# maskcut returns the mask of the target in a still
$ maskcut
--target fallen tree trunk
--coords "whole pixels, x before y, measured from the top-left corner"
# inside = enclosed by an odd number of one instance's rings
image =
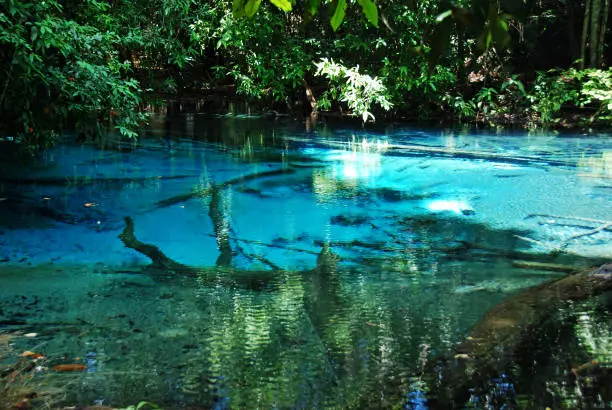
[[[529,331],[549,318],[563,302],[583,300],[603,293],[612,289],[612,264],[607,264],[598,268],[572,275],[536,286],[510,297],[487,312],[480,322],[474,326],[466,340],[455,347],[452,356],[436,360],[434,364],[425,374],[434,381],[432,403],[441,408],[462,408],[466,403],[472,389],[481,387],[492,379],[506,373],[508,365],[517,352],[517,347],[529,337]]]

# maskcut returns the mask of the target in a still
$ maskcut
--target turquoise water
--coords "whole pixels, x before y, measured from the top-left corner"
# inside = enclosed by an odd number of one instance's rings
[[[15,161],[4,147],[0,178],[0,370],[12,366],[24,350],[44,355],[20,382],[37,393],[36,406],[94,405],[126,406],[145,399],[166,408],[434,408],[428,369],[462,340],[490,308],[522,290],[565,275],[528,266],[518,261],[541,262],[586,267],[611,260],[612,230],[605,224],[612,219],[612,136],[494,134],[390,127],[369,131],[321,126],[306,133],[302,125],[273,119],[221,118],[190,114],[170,119],[158,118],[140,141],[80,145],[69,141],[37,158]],[[559,305],[524,344],[529,356],[507,360],[508,373],[484,388],[479,400],[534,407],[602,403],[611,399],[602,387],[586,389],[583,378],[573,376],[571,369],[592,360],[604,363],[612,346],[609,306],[606,295],[586,302]],[[204,268],[195,276],[150,267],[149,258],[125,246],[118,238],[127,215],[134,219],[137,239],[156,246],[176,262]],[[313,268],[325,244],[338,256],[337,268],[321,273]],[[248,275],[217,266],[219,242],[230,244],[232,267],[257,272]],[[60,363],[85,365],[83,372],[58,372],[52,368]],[[608,367],[601,364],[595,384],[606,380]],[[218,202],[212,205],[210,188],[217,186]]]

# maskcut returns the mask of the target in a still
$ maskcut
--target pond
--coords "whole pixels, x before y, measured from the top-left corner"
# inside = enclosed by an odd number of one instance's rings
[[[118,141],[99,146],[72,142],[73,138],[35,158],[17,161],[5,151],[0,163],[0,375],[13,393],[10,400],[28,397],[35,408],[105,405],[119,408],[145,400],[166,408],[436,408],[433,368],[440,357],[453,357],[453,350],[491,308],[531,287],[566,276],[566,269],[596,267],[612,258],[612,136],[595,136],[481,132],[408,128],[396,125],[368,131],[320,125],[307,131],[303,125],[276,118],[230,117],[184,114],[174,118],[156,117],[146,135],[134,142]],[[612,322],[610,294],[556,305],[522,335],[515,350],[494,377],[467,392],[472,406],[553,408],[602,407],[611,403]],[[137,241],[155,246],[175,262],[194,267],[190,272],[151,266],[151,259],[117,238],[126,226],[125,216],[133,220]],[[328,270],[320,261],[327,256],[334,261]]]

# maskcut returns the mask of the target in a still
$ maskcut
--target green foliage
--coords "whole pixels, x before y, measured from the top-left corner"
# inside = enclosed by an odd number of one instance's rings
[[[563,109],[574,110],[587,110],[588,116],[581,113],[580,117],[583,125],[591,124],[595,122],[609,122],[612,118],[612,70],[589,69],[579,70],[572,68],[562,71],[540,72],[529,98],[533,105],[533,109],[539,116],[540,122],[544,125],[552,125],[561,121],[560,113]]]
[[[522,116],[547,125],[557,124],[567,108],[583,110],[589,123],[608,120],[611,112],[610,77],[607,71],[566,71],[541,73],[533,83],[522,83],[518,78],[533,78],[527,73],[512,71],[526,63],[540,64],[541,59],[534,42],[554,24],[557,30],[568,25],[565,7],[514,0],[462,0],[450,3],[435,0],[378,2],[374,0],[234,0],[227,2],[184,0],[142,0],[110,2],[99,0],[53,0],[37,2],[10,0],[0,4],[0,103],[1,113],[0,134],[13,136],[23,144],[36,149],[50,145],[64,127],[73,127],[90,134],[103,134],[114,128],[125,136],[135,136],[146,117],[142,109],[147,99],[184,91],[199,93],[217,86],[234,86],[237,94],[264,107],[290,111],[297,114],[317,104],[320,110],[344,106],[367,122],[374,118],[374,106],[394,110],[392,114],[421,119],[453,115],[461,120],[491,123]],[[476,73],[481,80],[469,78],[469,72]],[[580,6],[573,6],[574,12],[581,12]]]
[[[444,105],[448,95],[454,87],[456,79],[451,69],[442,65],[437,65],[432,68],[428,67],[425,61],[417,56],[413,61],[407,61],[402,66],[385,58],[383,61],[384,65],[380,72],[390,86],[393,100],[403,105],[405,109],[412,110],[418,107],[420,115],[430,115],[432,110],[440,110]]]
[[[456,96],[446,95],[443,101],[451,108],[452,112],[456,114],[459,121],[465,120],[469,120],[473,119],[476,115],[477,111],[477,106],[475,102],[471,100],[465,100],[463,96],[459,95]]]
[[[213,67],[214,75],[220,80],[230,77],[235,84],[237,93],[252,98],[274,102],[283,102],[295,90],[300,88],[313,57],[309,50],[311,43],[298,41],[286,32],[287,28],[281,16],[275,11],[263,7],[256,19],[251,21],[238,18],[226,5],[220,3],[204,18],[200,18],[192,25],[193,37],[199,40],[203,49],[212,48],[225,56],[223,63]]]
[[[334,31],[336,31],[344,20],[346,14],[347,4],[346,0],[335,0],[335,6],[333,9],[333,13],[331,14],[330,23]]]
[[[612,72],[610,69],[606,70],[594,69],[586,69],[575,73],[577,80],[581,82],[581,91],[579,103],[581,107],[590,106],[595,107],[596,111],[590,118],[591,123],[597,119],[604,120],[612,120]]]
[[[320,62],[314,64],[317,68],[316,75],[322,75],[329,79],[331,85],[330,89],[327,93],[325,107],[329,106],[329,97],[335,100],[346,103],[350,110],[355,114],[361,117],[364,123],[370,119],[374,120],[375,118],[371,111],[373,103],[388,111],[392,108],[392,104],[389,99],[389,93],[381,80],[376,77],[372,77],[366,74],[359,73],[359,66],[348,68],[324,57]]]
[[[496,104],[496,99],[498,92],[495,88],[491,87],[482,87],[479,91],[474,98],[476,105],[485,118],[490,115],[495,114]]]
[[[359,5],[362,7],[363,14],[365,15],[367,19],[374,27],[378,27],[378,21],[379,15],[377,6],[373,0],[358,0]]]
[[[232,5],[232,12],[235,17],[246,17],[251,18],[256,14],[261,4],[261,0],[233,0]],[[347,0],[335,0],[331,2],[330,24],[335,32],[345,19],[348,5]],[[378,8],[374,0],[356,0],[361,8],[364,15],[373,26],[378,27],[378,17],[379,15]],[[308,0],[306,3],[305,18],[310,19],[316,15],[320,6],[321,0]],[[296,1],[282,0],[270,0],[270,3],[285,12],[291,12]]]
[[[0,71],[4,73],[0,102],[3,133],[16,136],[16,140],[32,150],[43,148],[52,143],[62,124],[73,118],[78,118],[78,122],[99,123],[106,127],[116,127],[123,135],[134,136],[139,126],[146,118],[138,109],[141,102],[141,91],[137,81],[128,77],[130,64],[120,60],[118,51],[124,40],[112,31],[102,31],[93,25],[80,23],[65,16],[63,6],[55,0],[32,3],[15,0],[0,6],[0,52],[1,60]],[[109,8],[103,3],[93,0],[88,3],[88,12],[97,11],[103,13]],[[97,22],[106,22],[103,16],[97,15]]]
[[[556,72],[552,71],[548,73],[539,72],[532,91],[529,96],[532,106],[533,111],[537,114],[542,125],[547,126],[553,125],[560,120],[556,115],[566,103],[576,103],[578,96],[578,86],[573,76],[553,75]]]
[[[271,0],[269,1],[280,9],[286,12],[291,11],[292,7],[292,3],[286,0]]]
[[[500,2],[487,0],[472,0],[471,2],[467,2],[441,10],[436,19],[436,25],[432,39],[432,47],[429,56],[430,62],[436,63],[442,55],[446,54],[454,38],[453,32],[457,32],[457,30],[469,32],[471,37],[476,39],[478,50],[482,53],[492,48],[502,51],[511,46],[510,21],[516,18],[504,10],[510,10],[518,13],[523,7],[523,0],[509,0]]]
[[[572,68],[561,72],[553,71],[546,73],[539,73],[532,93],[529,97],[533,104],[533,108],[543,125],[551,125],[561,121],[560,112],[565,108],[572,110],[589,110],[590,115],[580,115],[583,123],[605,122],[612,120],[612,72],[608,70],[591,69],[577,70]]]

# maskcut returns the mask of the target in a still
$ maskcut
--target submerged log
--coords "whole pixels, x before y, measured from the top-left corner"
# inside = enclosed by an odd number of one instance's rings
[[[461,408],[470,396],[470,389],[481,387],[490,380],[505,373],[520,344],[529,337],[529,331],[549,318],[563,302],[583,300],[603,293],[612,289],[612,264],[606,264],[596,269],[585,271],[530,288],[510,297],[487,312],[480,322],[474,326],[466,340],[455,347],[452,356],[437,360],[427,373],[434,381],[432,401],[441,408]]]
[[[488,160],[519,165],[538,166],[542,167],[547,166],[559,166],[576,167],[575,162],[561,160],[545,159],[535,156],[521,155],[501,153],[496,150],[476,150],[457,148],[440,147],[412,144],[387,144],[385,147],[389,150],[388,155],[406,156],[425,155],[480,160]],[[322,141],[321,144],[327,147],[342,148],[346,148],[348,144],[336,141]]]

